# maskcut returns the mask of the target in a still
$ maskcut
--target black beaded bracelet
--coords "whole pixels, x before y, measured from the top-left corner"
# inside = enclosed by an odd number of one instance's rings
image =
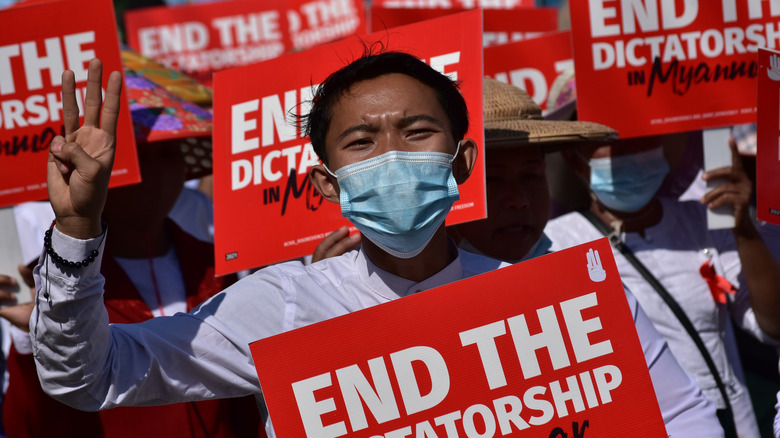
[[[46,252],[58,266],[78,269],[84,267],[86,267],[95,260],[99,253],[97,249],[91,251],[91,253],[82,261],[77,261],[77,262],[66,260],[57,254],[51,244],[51,239],[53,230],[55,223],[53,222],[50,228],[45,232],[44,241],[44,245]]]

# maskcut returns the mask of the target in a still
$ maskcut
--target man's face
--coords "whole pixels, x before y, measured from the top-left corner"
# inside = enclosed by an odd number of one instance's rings
[[[518,146],[498,149],[488,147],[486,151],[486,174],[488,215],[487,219],[458,225],[457,232],[481,252],[495,258],[505,260],[519,260],[525,256],[540,237],[549,218],[550,202],[543,155],[540,148],[532,146]]]
[[[331,171],[335,171],[344,166],[377,156],[393,150],[442,152],[454,154],[456,141],[451,136],[450,123],[433,90],[417,80],[406,75],[394,73],[356,83],[336,103],[331,110],[333,114],[325,141]]]

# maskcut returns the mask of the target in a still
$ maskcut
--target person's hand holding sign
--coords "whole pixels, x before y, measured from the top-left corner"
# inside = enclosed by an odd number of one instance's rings
[[[770,66],[767,70],[767,74],[769,78],[775,81],[780,81],[780,58],[776,55],[772,55],[770,58]]]
[[[108,82],[105,102],[103,103],[101,86],[102,76],[102,65],[99,59],[92,59],[89,65],[86,96],[84,106],[84,124],[79,127],[79,111],[76,101],[76,88],[74,72],[68,70],[62,74],[62,102],[65,137],[57,136],[52,140],[48,161],[47,180],[49,198],[56,217],[58,231],[72,237],[83,239],[95,237],[102,233],[101,216],[106,197],[115,154],[115,137],[122,84],[121,72],[112,72]]]
[[[361,237],[359,233],[350,235],[348,226],[344,226],[327,235],[317,246],[313,254],[312,263],[328,258],[338,256],[355,249],[361,244]]]
[[[705,181],[720,180],[724,181],[708,192],[699,201],[712,210],[722,205],[729,204],[733,205],[736,228],[743,226],[750,221],[748,209],[752,191],[752,184],[742,166],[742,162],[734,138],[728,141],[732,156],[732,166],[723,167],[705,172],[702,177]]]
[[[755,227],[749,211],[750,201],[752,193],[752,184],[744,169],[733,137],[729,142],[732,154],[732,165],[704,172],[702,178],[707,181],[718,179],[724,181],[703,196],[700,202],[710,208],[715,208],[729,203],[734,207],[735,226],[732,230],[750,298],[750,302],[759,326],[774,339],[780,339],[780,264],[776,261]]]

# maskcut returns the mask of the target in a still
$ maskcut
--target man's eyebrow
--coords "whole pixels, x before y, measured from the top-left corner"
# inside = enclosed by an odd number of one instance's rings
[[[409,126],[416,122],[421,121],[426,121],[434,124],[438,126],[443,129],[445,128],[444,123],[440,120],[434,117],[427,114],[418,114],[405,117],[399,123],[400,127],[404,128]]]
[[[400,120],[399,125],[401,128],[405,128],[419,121],[426,121],[434,124],[445,130],[445,124],[440,120],[432,116],[425,114],[417,114],[405,117]],[[378,128],[369,124],[361,123],[350,127],[343,131],[335,140],[339,141],[350,134],[356,132],[376,132]]]
[[[371,132],[376,131],[377,128],[365,123],[353,125],[342,132],[336,139],[336,141],[340,141],[345,137],[354,132],[362,131]]]

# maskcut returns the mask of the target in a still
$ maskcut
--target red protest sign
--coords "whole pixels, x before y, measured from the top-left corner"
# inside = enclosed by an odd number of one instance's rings
[[[250,0],[231,1],[178,6],[174,8],[156,7],[125,11],[125,22],[129,46],[143,55],[155,59],[170,68],[183,72],[205,84],[211,85],[213,71],[256,63],[279,56],[291,48],[287,31],[286,9],[287,3],[283,0],[273,0],[261,2]]]
[[[365,33],[367,30],[363,0],[288,0],[288,6],[287,17],[289,21],[289,31],[292,44],[294,49],[304,49],[343,38],[352,35]]]
[[[273,425],[277,436],[313,437],[498,436],[542,437],[555,436],[554,430],[568,431],[560,436],[594,436],[624,436],[663,437],[667,436],[639,340],[608,241],[603,239],[298,329],[252,343],[250,347]],[[599,254],[601,265],[590,263]]]
[[[419,8],[426,9],[452,9],[456,8],[471,9],[477,8],[484,9],[511,9],[521,7],[526,7],[531,8],[535,7],[535,0],[379,0],[372,3],[372,7],[408,9],[415,9]]]
[[[485,48],[484,55],[484,63],[485,75],[525,90],[540,107],[545,111],[550,88],[559,74],[574,66],[571,54],[571,36],[569,32],[554,32],[530,39],[499,46]]]
[[[623,138],[703,129],[755,121],[756,49],[761,46],[775,47],[777,43],[776,23],[780,10],[768,2],[749,2],[726,0],[721,2],[648,0],[631,2],[606,2],[602,0],[586,0],[570,3],[577,85],[577,105],[580,119],[600,122],[617,129]]]
[[[484,9],[483,14],[483,43],[485,47],[509,43],[535,37],[546,32],[556,31],[558,26],[557,9],[553,8],[530,8],[524,7],[512,9]],[[440,8],[421,8],[405,9],[375,6],[371,8],[371,31],[378,31],[412,23],[436,18],[450,14],[464,11],[468,9],[460,6],[446,9]]]
[[[780,52],[761,48],[758,52],[758,103],[756,170],[757,219],[780,225],[780,180],[778,176],[780,169]]]
[[[3,30],[0,34],[0,160],[0,207],[47,198],[46,171],[49,144],[55,136],[64,134],[62,113],[61,74],[68,69],[74,71],[76,83],[76,97],[82,117],[89,61],[93,58],[100,58],[103,64],[103,89],[105,89],[110,71],[122,71],[119,44],[112,2],[108,0],[65,0],[33,4],[0,11],[0,20],[3,24]],[[111,180],[112,187],[140,182],[140,177],[127,98],[122,94],[117,131],[117,148]],[[81,13],[72,14],[76,7]]]
[[[462,82],[461,89],[469,108],[470,129],[466,136],[475,140],[481,152],[483,143],[482,102],[482,82],[481,11],[470,11],[429,21],[310,49],[251,66],[217,73],[215,77],[214,106],[214,177],[216,270],[219,275],[311,254],[326,234],[348,223],[341,215],[339,206],[323,200],[308,181],[307,170],[319,160],[307,139],[303,138],[290,119],[292,114],[307,111],[306,103],[312,96],[312,87],[364,52],[363,42],[386,41],[388,49],[406,51],[424,60],[437,69]],[[459,187],[460,195],[448,217],[448,225],[485,217],[484,163],[480,152],[475,169],[467,182]]]

